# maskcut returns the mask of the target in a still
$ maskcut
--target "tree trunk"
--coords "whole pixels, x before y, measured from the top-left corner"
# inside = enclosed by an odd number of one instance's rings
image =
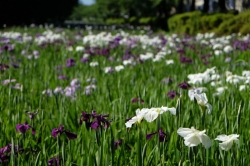
[[[219,0],[219,4],[220,12],[222,12],[226,11],[226,5],[225,0]]]
[[[209,0],[204,0],[204,3],[203,12],[207,13],[209,9]]]
[[[192,0],[191,5],[191,11],[194,11],[195,9],[195,4],[196,0]]]

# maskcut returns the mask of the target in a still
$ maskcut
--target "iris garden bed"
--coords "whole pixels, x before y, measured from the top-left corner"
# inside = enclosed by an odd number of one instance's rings
[[[212,33],[193,36],[170,34],[156,34],[146,30],[138,32],[125,32],[121,30],[100,32],[79,29],[75,30],[60,29],[26,28],[5,30],[0,32],[0,68],[1,72],[0,101],[0,121],[1,125],[0,150],[0,162],[7,165],[147,165],[246,165],[249,161],[249,94],[250,72],[249,64],[250,36],[243,36],[236,34],[221,37],[217,37]]]

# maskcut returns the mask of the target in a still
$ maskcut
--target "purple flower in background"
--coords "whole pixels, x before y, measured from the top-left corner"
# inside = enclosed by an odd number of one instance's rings
[[[9,66],[5,64],[1,64],[0,62],[0,71],[3,72],[7,70],[8,68],[9,70]]]
[[[192,87],[185,81],[182,83],[178,84],[178,86],[182,89],[186,90]]]
[[[192,63],[192,59],[184,56],[180,56],[180,62],[183,63]]]
[[[36,134],[35,133],[35,129],[26,122],[24,124],[20,124],[16,125],[16,131],[20,131],[23,135],[24,134],[26,133],[28,129],[32,129],[32,135]]]
[[[146,135],[146,139],[148,140],[152,138],[154,135],[158,133],[160,143],[161,142],[166,142],[167,140],[167,135],[163,132],[161,128],[160,128],[158,132],[151,133]]]
[[[89,62],[89,58],[87,58],[83,57],[81,60],[81,62]]]
[[[231,62],[231,57],[227,57],[225,60],[225,62],[228,62],[226,63]]]
[[[59,78],[57,79],[64,80],[68,80],[67,76],[61,75],[57,77]]]
[[[176,95],[177,96],[180,94],[178,93],[177,92],[173,90],[174,91],[170,91],[167,93],[167,97],[168,96],[172,99],[174,99]]]
[[[110,121],[109,121],[106,119],[104,119],[110,116],[107,114],[104,115],[100,114],[99,115],[93,114],[94,121],[92,122],[91,127],[91,128],[95,130],[99,129],[99,127],[103,127],[105,129],[109,127],[110,125]]]
[[[48,165],[51,166],[59,166],[59,161],[62,160],[58,157],[53,157],[55,158],[50,158],[48,161]]]
[[[12,144],[8,144],[8,145],[0,149],[0,163],[7,162],[10,158],[12,146]],[[19,147],[16,145],[14,147],[14,154],[23,153],[24,151],[24,149]]]
[[[66,60],[66,67],[71,67],[75,66],[75,62],[76,63],[74,59],[72,58],[70,58]]]
[[[61,133],[65,133],[65,134],[69,140],[72,140],[77,138],[77,135],[68,131],[64,129],[64,126],[60,124],[58,128],[56,128],[52,129],[52,132],[51,133],[54,138],[58,137],[56,136],[63,134]]]
[[[87,113],[83,111],[80,117],[80,124],[82,124],[83,120],[86,124],[86,127],[89,128],[89,127],[95,130],[99,129],[101,127],[105,129],[109,127],[110,125],[110,121],[105,118],[109,117],[109,115],[107,114],[102,115],[102,114],[97,115],[96,113],[97,112],[93,110],[91,114],[89,113]]]
[[[33,113],[33,112],[26,111],[25,113],[28,114],[30,119],[33,119],[36,114],[38,114],[39,111],[37,109],[36,112]]]
[[[144,104],[144,100],[143,100],[140,98],[134,98],[130,101],[133,103],[137,103]]]
[[[116,141],[115,140],[114,145],[115,149],[116,149],[122,145],[123,140],[121,139],[120,139]]]

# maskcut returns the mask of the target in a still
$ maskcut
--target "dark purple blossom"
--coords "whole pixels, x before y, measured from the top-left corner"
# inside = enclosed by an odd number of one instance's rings
[[[134,98],[130,101],[133,103],[137,103],[144,104],[144,100],[140,98]]]
[[[182,89],[186,90],[192,87],[185,81],[182,83],[178,84],[178,86]]]
[[[172,99],[174,99],[176,95],[177,96],[180,94],[178,93],[177,92],[173,90],[174,91],[170,91],[167,93],[167,97],[168,96]]]
[[[27,111],[24,113],[28,114],[30,119],[33,119],[36,114],[38,114],[39,111],[38,110],[35,112],[31,112]]]
[[[115,140],[114,145],[115,149],[116,149],[122,145],[123,140],[121,139],[120,139],[116,141]]]
[[[87,113],[83,111],[80,117],[80,124],[82,124],[83,120],[86,124],[87,129],[88,128],[90,127],[95,130],[100,129],[98,128],[103,127],[105,129],[109,127],[110,125],[110,121],[105,118],[109,117],[109,115],[107,114],[102,115],[102,114],[97,115],[96,112],[97,111],[92,111],[92,113]]]
[[[66,67],[71,67],[75,66],[75,62],[76,63],[74,59],[72,58],[70,58],[66,60]]]
[[[77,135],[68,131],[64,129],[64,126],[60,124],[58,128],[54,128],[51,133],[54,138],[58,137],[56,136],[63,134],[61,133],[65,133],[65,135],[66,135],[68,139],[72,140],[77,138]]]
[[[167,140],[167,135],[163,132],[161,128],[160,128],[158,132],[151,133],[146,135],[146,139],[148,140],[152,138],[154,135],[158,133],[159,141],[162,142],[166,142]]]
[[[59,161],[62,160],[58,157],[53,157],[55,158],[50,158],[48,161],[48,165],[51,166],[59,166]]]
[[[57,77],[59,78],[57,79],[64,80],[68,80],[67,76],[61,75]]]
[[[23,134],[25,134],[29,128],[30,130],[31,128],[33,136],[35,133],[35,129],[26,122],[24,124],[20,124],[16,125],[16,131],[19,131]]]
[[[0,163],[7,162],[10,158],[12,146],[12,144],[8,144],[8,145],[0,149]],[[14,154],[18,155],[18,153],[23,153],[24,151],[24,149],[19,147],[16,145],[14,147]]]
[[[180,56],[180,62],[183,63],[192,63],[192,59],[184,56]]]

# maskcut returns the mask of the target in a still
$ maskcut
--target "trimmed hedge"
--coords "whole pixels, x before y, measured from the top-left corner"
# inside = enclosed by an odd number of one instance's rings
[[[250,33],[250,11],[246,11],[239,14],[238,13],[237,11],[229,11],[226,13],[222,13],[204,14],[200,12],[194,11],[196,12],[190,12],[182,14],[177,14],[172,17],[168,19],[168,25],[170,32],[182,34],[191,34],[193,35],[198,33],[213,32],[218,33],[216,34],[222,35],[236,33],[240,32],[244,35]]]

